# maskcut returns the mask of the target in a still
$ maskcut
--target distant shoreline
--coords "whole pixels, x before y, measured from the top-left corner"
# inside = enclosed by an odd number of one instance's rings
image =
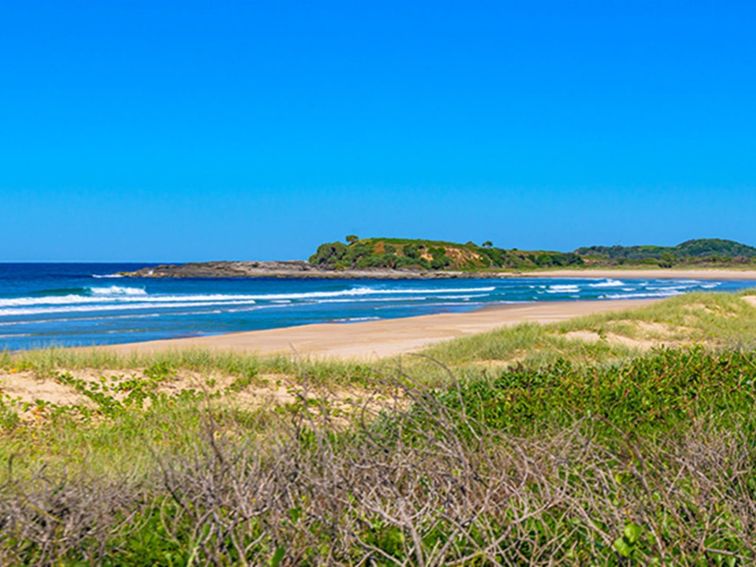
[[[98,350],[124,355],[187,350],[208,350],[246,353],[260,355],[297,355],[350,360],[360,360],[389,357],[416,351],[433,344],[460,337],[472,335],[522,323],[553,323],[587,315],[620,311],[652,304],[661,299],[625,299],[598,301],[537,302],[517,305],[501,305],[491,306],[464,313],[443,313],[347,324],[337,323],[324,323],[197,337],[159,340],[92,347],[78,350]]]
[[[756,269],[718,268],[662,268],[656,269],[634,268],[585,268],[583,269],[558,269],[541,272],[526,272],[517,275],[521,277],[566,278],[621,278],[684,279],[732,280],[751,280],[756,281]]]
[[[469,271],[375,269],[353,270],[332,270],[320,268],[303,261],[284,262],[208,262],[152,266],[120,274],[127,277],[155,279],[226,278],[329,279],[382,279],[389,280],[470,279],[525,278],[633,278],[674,279],[678,278],[724,280],[756,280],[756,269],[718,268],[602,268],[556,269],[520,272],[508,271],[487,271],[477,272]]]

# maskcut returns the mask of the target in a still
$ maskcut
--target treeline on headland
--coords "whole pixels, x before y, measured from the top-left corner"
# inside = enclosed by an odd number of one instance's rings
[[[698,239],[686,241],[675,246],[669,247],[648,245],[638,246],[595,246],[578,248],[575,252],[582,257],[597,262],[614,265],[631,264],[649,264],[670,267],[677,264],[698,264],[703,263],[746,264],[756,262],[756,248],[730,240],[718,239]]]
[[[397,269],[474,271],[500,269],[531,269],[561,267],[588,267],[630,265],[644,265],[664,267],[713,264],[717,265],[756,264],[756,248],[730,240],[714,239],[689,240],[676,246],[595,246],[579,248],[573,252],[519,250],[498,248],[489,241],[479,244],[468,242],[464,244],[419,239],[377,238],[361,238],[351,235],[346,237],[346,242],[323,243],[309,259],[310,263],[321,268],[339,270],[382,268]]]

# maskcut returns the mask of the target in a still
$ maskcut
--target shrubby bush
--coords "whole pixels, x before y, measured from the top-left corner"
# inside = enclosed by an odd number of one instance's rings
[[[582,367],[562,361],[542,368],[519,367],[451,382],[433,392],[413,389],[414,376],[398,374],[392,378],[398,396],[373,420],[368,409],[349,423],[329,409],[328,400],[292,404],[275,424],[276,437],[261,440],[227,418],[212,404],[205,405],[202,433],[192,451],[171,454],[158,444],[150,448],[157,465],[153,474],[115,478],[72,473],[43,467],[31,478],[10,477],[0,485],[0,564],[206,565],[448,565],[748,565],[756,559],[752,534],[756,511],[754,496],[754,352],[714,352],[661,350],[616,366]]]
[[[597,246],[578,248],[576,254],[589,258],[594,262],[600,262],[612,264],[629,264],[656,265],[666,268],[681,264],[712,263],[726,263],[730,264],[747,263],[756,261],[756,248],[733,241],[720,239],[700,239],[687,241],[672,247],[654,246],[645,245],[641,246]]]

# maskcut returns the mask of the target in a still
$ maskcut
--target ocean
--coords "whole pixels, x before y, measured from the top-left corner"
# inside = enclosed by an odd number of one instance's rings
[[[550,301],[632,299],[673,296],[692,291],[734,291],[756,285],[756,281],[722,281],[679,279],[547,279],[525,278],[491,279],[403,280],[209,279],[154,280],[119,277],[116,272],[133,270],[146,264],[0,264],[0,350],[15,350],[58,346],[82,346],[208,335],[317,323],[348,323],[437,313],[469,311],[490,305]]]

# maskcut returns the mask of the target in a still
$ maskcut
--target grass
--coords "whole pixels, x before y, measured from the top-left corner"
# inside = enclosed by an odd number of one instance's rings
[[[756,309],[743,300],[743,296],[756,294],[755,290],[747,290],[739,294],[699,293],[686,294],[634,310],[581,317],[561,323],[547,325],[523,324],[452,341],[428,348],[423,354],[445,365],[460,368],[476,363],[495,361],[518,363],[539,366],[563,358],[576,362],[597,363],[617,361],[641,353],[644,344],[633,345],[631,341],[610,340],[612,337],[661,342],[668,344],[703,344],[719,348],[753,348],[756,343]],[[600,340],[590,341],[570,338],[574,332],[593,332]]]
[[[403,392],[411,403],[374,419],[337,427],[329,415],[304,402],[263,422],[246,422],[214,405],[197,405],[195,399],[116,415],[110,420],[77,429],[59,422],[41,435],[75,452],[67,458],[101,466],[72,468],[30,449],[40,428],[14,432],[16,460],[37,460],[45,464],[24,475],[8,474],[0,488],[0,555],[7,563],[200,564],[278,563],[299,564],[544,564],[555,559],[574,564],[748,564],[755,556],[750,534],[754,516],[754,353],[725,352],[718,354],[701,349],[661,350],[615,366],[575,366],[565,361],[541,369],[504,369],[493,379],[464,380],[450,387]]]
[[[657,434],[665,434],[672,428],[683,428],[701,414],[715,416],[720,425],[733,429],[746,427],[742,419],[751,420],[749,409],[754,407],[756,388],[756,351],[726,351],[714,355],[708,354],[700,347],[681,350],[663,349],[616,365],[587,367],[576,365],[564,360],[539,368],[517,367],[506,370],[493,377],[469,379],[458,382],[453,389],[442,389],[440,396],[442,405],[464,411],[472,422],[517,434],[531,433],[545,426],[567,427],[587,416],[600,419],[600,423],[615,428],[648,438]]]
[[[195,351],[124,357],[98,351],[53,350],[0,355],[0,368],[77,393],[76,404],[26,402],[0,397],[0,564],[331,564],[420,565],[623,564],[746,565],[756,560],[751,534],[756,524],[756,399],[756,309],[741,298],[754,290],[735,295],[693,293],[629,312],[592,316],[551,325],[522,325],[437,345],[416,356],[369,364],[298,360]],[[242,401],[265,390],[289,392],[278,404],[246,405]],[[668,343],[668,348],[647,348],[651,341]]]
[[[446,366],[456,369],[491,361],[545,364],[561,358],[588,363],[616,361],[639,353],[637,348],[610,340],[591,342],[571,339],[567,334],[577,331],[588,331],[605,338],[610,335],[675,344],[703,343],[720,348],[752,348],[756,342],[756,310],[741,299],[748,295],[756,295],[756,289],[750,289],[736,294],[714,293],[690,293],[634,310],[581,317],[561,323],[545,325],[525,324],[445,342],[423,350],[420,354]],[[199,350],[122,355],[95,349],[47,349],[16,353],[0,352],[0,369],[7,371],[30,371],[39,376],[53,376],[62,369],[135,370],[166,367],[176,371],[184,370],[206,374],[216,373],[250,379],[265,373],[279,373],[320,385],[335,386],[359,385],[373,387],[380,384],[396,364],[395,360],[373,363],[295,358],[284,356],[263,357],[247,354]],[[438,370],[436,363],[423,367],[429,378],[423,381],[431,384],[445,376],[447,372]],[[663,325],[669,333],[661,334],[638,327],[638,323]],[[404,358],[403,364],[417,364],[414,356]]]
[[[206,374],[215,373],[251,379],[262,373],[277,373],[300,377],[306,376],[310,382],[335,385],[371,384],[375,374],[375,366],[356,362],[329,360],[298,359],[286,356],[259,357],[253,354],[245,354],[195,349],[188,349],[171,352],[143,353],[123,355],[95,349],[46,349],[42,350],[0,354],[0,369],[19,372],[29,371],[41,377],[56,375],[61,369],[78,370],[88,369],[107,370],[139,370],[164,367],[176,371],[184,370]]]

